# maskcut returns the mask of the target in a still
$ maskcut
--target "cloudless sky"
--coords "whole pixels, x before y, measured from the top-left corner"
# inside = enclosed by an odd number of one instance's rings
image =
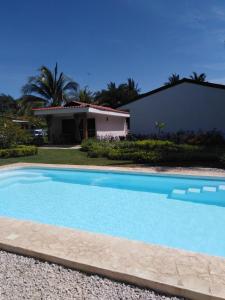
[[[57,60],[60,70],[71,77],[83,87],[87,85],[94,91],[105,87],[110,80],[120,83],[131,77],[137,81],[142,92],[150,90],[163,84],[171,73],[177,72],[182,76],[188,76],[192,71],[205,72],[209,81],[225,83],[225,0],[77,0],[0,0],[0,93],[10,94],[17,98],[20,94],[21,87],[26,81],[28,76],[36,74],[39,67],[43,64],[52,68]]]

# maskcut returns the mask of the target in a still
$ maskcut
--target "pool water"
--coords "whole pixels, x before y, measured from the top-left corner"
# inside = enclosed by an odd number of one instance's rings
[[[23,168],[0,172],[0,215],[25,220],[31,220],[43,223],[57,225],[136,240],[213,255],[225,256],[225,179],[219,179],[215,180],[206,178],[164,176],[92,171],[52,169],[42,168]]]

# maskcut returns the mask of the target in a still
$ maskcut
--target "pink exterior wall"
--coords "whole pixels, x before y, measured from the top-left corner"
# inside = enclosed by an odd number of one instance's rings
[[[127,128],[126,117],[110,116],[98,114],[88,113],[87,117],[90,118],[95,118],[96,136],[97,138],[118,137],[123,137],[127,135]],[[52,122],[51,130],[50,131],[51,133],[50,140],[60,144],[60,140],[62,137],[62,120],[65,119],[71,119],[75,116],[70,115],[68,116],[63,116],[53,117]]]
[[[126,118],[124,117],[117,117],[113,116],[99,115],[95,114],[93,117],[95,118],[96,126],[96,135],[98,138],[109,137],[113,137],[126,136],[127,134],[127,129]]]

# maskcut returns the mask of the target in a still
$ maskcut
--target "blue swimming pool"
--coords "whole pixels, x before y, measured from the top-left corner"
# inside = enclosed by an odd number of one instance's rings
[[[191,177],[184,177],[164,176],[107,172],[37,168],[22,168],[8,171],[0,171],[0,215],[73,228],[157,244],[225,257],[225,179],[214,179]]]

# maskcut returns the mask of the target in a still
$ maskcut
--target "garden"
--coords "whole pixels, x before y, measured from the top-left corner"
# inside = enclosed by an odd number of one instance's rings
[[[37,147],[33,145],[34,141],[30,133],[24,129],[23,129],[17,124],[13,123],[13,121],[9,118],[1,118],[0,121],[0,158],[18,157],[25,156],[33,155],[37,154]]]
[[[82,142],[81,150],[65,149],[67,150],[40,149],[36,146],[40,145],[40,141],[34,138],[28,130],[23,129],[9,118],[1,118],[0,123],[0,165],[15,162],[34,162],[63,164],[100,165],[122,165],[126,166],[131,165],[158,165],[191,166],[225,167],[225,140],[222,134],[215,130],[208,132],[180,132],[172,134],[154,135],[147,137],[128,136],[126,140],[116,140],[112,138],[102,139],[89,139]]]
[[[182,132],[165,136],[160,138],[155,137],[149,138],[136,138],[134,137],[129,140],[122,141],[110,139],[106,140],[102,140],[90,139],[82,143],[82,151],[86,152],[88,156],[93,158],[100,157],[104,157],[111,160],[130,161],[137,164],[149,164],[153,165],[160,164],[169,164],[173,163],[178,165],[182,164],[197,165],[195,164],[204,165],[214,165],[222,167],[225,163],[225,157],[224,153],[225,145],[225,141],[222,135],[214,129],[213,131],[204,133],[202,132],[195,133],[191,132]]]

